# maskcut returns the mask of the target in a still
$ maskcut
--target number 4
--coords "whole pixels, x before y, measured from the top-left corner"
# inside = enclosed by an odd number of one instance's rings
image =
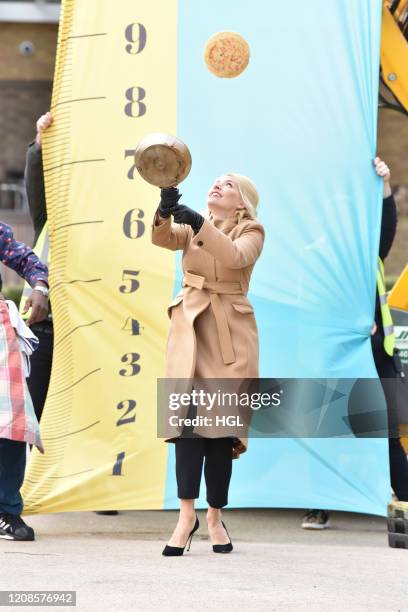
[[[140,335],[140,329],[144,328],[140,328],[139,321],[134,319],[130,317],[128,317],[124,325],[121,329],[124,331],[130,331],[132,336],[133,335]]]

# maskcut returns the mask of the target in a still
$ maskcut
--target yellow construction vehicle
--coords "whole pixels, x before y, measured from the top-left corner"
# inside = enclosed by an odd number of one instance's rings
[[[381,82],[379,100],[380,107],[389,108],[408,115],[408,0],[383,0],[382,33],[380,60],[381,64]]]

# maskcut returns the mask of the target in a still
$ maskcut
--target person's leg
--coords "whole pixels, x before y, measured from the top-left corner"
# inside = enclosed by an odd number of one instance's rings
[[[20,517],[23,507],[23,501],[20,493],[20,489],[23,483],[26,463],[26,444],[22,442],[13,441],[6,439],[0,439],[0,539],[4,539],[24,541],[34,540],[34,531]]]
[[[38,348],[34,352],[30,359],[31,367],[30,377],[27,379],[27,383],[37,418],[40,421],[48,390],[51,372],[53,349],[53,327],[51,322],[45,321],[32,326],[32,330],[37,336],[39,340]]]
[[[178,547],[184,547],[188,539],[189,534],[193,528],[196,520],[196,514],[194,506],[195,499],[199,497],[200,484],[204,457],[204,439],[200,438],[178,438],[175,442],[176,468],[176,474],[178,493],[180,500],[180,512],[178,522],[174,531],[168,543],[169,546]]]
[[[20,489],[23,483],[26,463],[26,443],[0,438],[0,512],[18,515],[22,514],[23,505],[23,501],[20,493]]]
[[[207,500],[208,504],[207,519],[209,534],[212,543],[218,545],[227,544],[230,540],[228,535],[221,522],[222,517],[221,513],[221,509],[228,504],[228,495],[229,487],[232,471],[232,462],[233,438],[225,438],[211,439],[207,438],[205,441],[205,462],[204,469],[207,491]]]
[[[400,501],[408,501],[408,461],[407,456],[402,446],[399,434],[399,419],[398,410],[399,402],[404,401],[405,395],[399,396],[400,386],[408,384],[401,379],[394,360],[382,350],[373,351],[377,371],[381,381],[387,406],[389,437],[389,454],[391,485],[395,494]]]
[[[389,439],[389,455],[390,465],[391,485],[395,494],[400,501],[408,502],[408,463],[407,456],[402,445],[399,437]]]

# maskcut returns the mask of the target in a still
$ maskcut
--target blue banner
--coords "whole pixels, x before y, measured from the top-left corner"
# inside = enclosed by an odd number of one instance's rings
[[[376,134],[381,16],[381,0],[323,0],[283,2],[234,0],[180,0],[178,6],[177,135],[189,145],[193,160],[193,171],[182,186],[183,201],[198,210],[205,207],[207,190],[215,177],[232,171],[244,174],[256,181],[261,197],[259,217],[266,230],[265,248],[252,276],[250,300],[254,304],[260,337],[261,376],[296,378],[376,378],[369,335],[373,324],[382,193],[382,181],[376,176],[372,163],[376,153]],[[390,492],[387,439],[303,439],[251,439],[247,453],[234,466],[229,506],[323,508],[385,514]],[[226,30],[237,32],[248,42],[251,55],[248,67],[237,79],[219,79],[209,71],[202,57],[206,41],[217,32]],[[165,501],[165,508],[177,507],[173,449],[170,444]]]

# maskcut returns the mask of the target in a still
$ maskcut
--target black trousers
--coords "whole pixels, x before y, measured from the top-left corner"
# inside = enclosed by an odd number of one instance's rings
[[[47,320],[33,325],[31,328],[33,332],[39,339],[39,345],[31,357],[31,369],[30,376],[27,380],[29,391],[33,402],[34,408],[38,421],[40,421],[48,390],[51,372],[53,349],[53,326],[52,322]]]
[[[404,399],[403,395],[407,395],[408,390],[404,387],[408,385],[408,381],[401,379],[399,359],[397,355],[393,358],[388,355],[384,350],[383,345],[383,337],[377,333],[372,338],[372,342],[373,354],[376,367],[382,385],[387,406],[389,434],[389,454],[391,485],[396,495],[400,501],[408,501],[408,460],[399,436],[398,429],[400,418],[399,410],[403,407]]]
[[[207,503],[214,508],[222,508],[228,504],[228,493],[232,470],[232,460],[233,438],[218,438],[214,439],[197,437],[193,438],[182,437],[175,440],[176,474],[178,490],[178,498],[183,499],[198,499],[203,466],[207,492]]]

